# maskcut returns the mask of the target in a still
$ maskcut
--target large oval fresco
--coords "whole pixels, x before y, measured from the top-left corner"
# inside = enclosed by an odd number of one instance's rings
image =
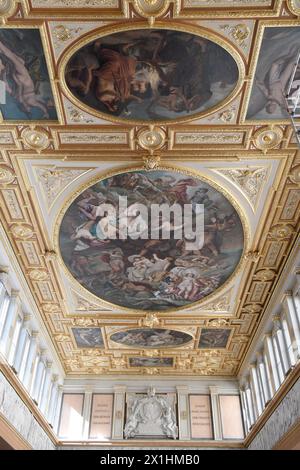
[[[178,347],[187,343],[193,340],[193,336],[181,331],[162,329],[142,328],[140,329],[134,329],[118,332],[111,335],[110,339],[115,342],[127,346],[143,348],[165,348]]]
[[[139,170],[117,174],[102,180],[85,190],[73,201],[64,214],[59,230],[60,252],[66,266],[79,283],[98,298],[118,306],[140,310],[161,311],[188,306],[205,298],[225,283],[236,269],[242,255],[244,244],[243,227],[237,211],[225,196],[208,182],[188,173],[168,169],[147,171]],[[170,211],[169,221],[158,210],[162,205],[170,209],[176,203],[176,216]],[[189,222],[192,233],[188,233]]]
[[[177,120],[206,111],[224,101],[233,91],[238,81],[239,73],[237,65],[232,56],[221,46],[205,38],[189,33],[171,30],[142,29],[115,33],[95,40],[74,53],[65,68],[65,81],[71,93],[85,105],[108,115],[128,120],[159,121]]]

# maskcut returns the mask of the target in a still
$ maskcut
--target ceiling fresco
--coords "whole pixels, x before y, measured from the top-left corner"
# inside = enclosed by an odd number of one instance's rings
[[[111,341],[133,347],[144,348],[168,348],[176,346],[180,346],[189,342],[194,338],[192,336],[180,331],[161,329],[146,328],[148,329],[137,329],[122,331],[114,334],[110,337]]]
[[[106,0],[99,2],[84,0],[7,0],[0,3],[0,238],[15,254],[14,264],[28,286],[67,375],[76,376],[90,375],[236,376],[262,320],[299,231],[300,199],[300,155],[280,90],[286,86],[300,43],[300,3],[295,0]],[[204,203],[204,245],[190,252],[185,249],[186,240],[128,239],[103,240],[101,233],[105,217],[98,212],[100,201],[115,204],[119,195],[126,196],[131,209],[142,203],[148,208],[155,203],[199,204]],[[112,228],[117,220],[106,220],[106,227]]]
[[[68,269],[81,285],[95,295],[112,304],[134,309],[159,311],[188,305],[206,297],[224,284],[234,272],[242,256],[244,245],[243,227],[237,211],[222,193],[204,181],[178,171],[139,171],[118,174],[100,181],[85,190],[68,208],[62,221],[59,234],[60,253]],[[185,208],[189,203],[192,208],[193,224],[203,204],[204,240],[196,242],[190,248],[187,236],[181,228],[187,217],[184,212]],[[173,207],[177,203],[181,214],[172,222],[162,221],[151,212],[153,205]],[[102,214],[102,204],[110,204],[115,210],[115,214]],[[128,224],[128,236],[121,238],[122,224]],[[119,207],[120,197],[126,197],[126,205],[123,209]],[[170,223],[164,240],[161,236],[166,223]],[[138,212],[142,203],[145,211]]]
[[[232,93],[238,81],[239,73],[237,65],[231,55],[219,45],[201,36],[174,30],[148,28],[117,33],[99,38],[79,49],[71,58],[67,64],[65,72],[66,83],[72,93],[84,104],[111,116],[133,121],[170,121],[192,116],[215,107]]]
[[[56,120],[57,116],[55,106],[48,70],[46,65],[40,33],[39,29],[0,29],[0,71],[2,83],[5,83],[4,98],[1,102],[0,109],[2,114],[3,120],[16,121]]]

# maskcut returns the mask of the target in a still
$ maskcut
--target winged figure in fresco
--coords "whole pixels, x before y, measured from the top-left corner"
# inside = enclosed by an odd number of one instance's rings
[[[27,68],[23,59],[9,48],[0,40],[0,77],[5,83],[7,93],[15,98],[21,110],[29,116],[33,107],[40,109],[43,113],[43,118],[50,118],[46,104],[36,95],[36,86]]]

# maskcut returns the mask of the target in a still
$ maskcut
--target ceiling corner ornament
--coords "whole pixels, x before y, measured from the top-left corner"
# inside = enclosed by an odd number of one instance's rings
[[[300,16],[300,0],[287,0],[287,4],[290,11],[294,14],[298,16]]]
[[[148,19],[149,26],[153,26],[156,18],[162,17],[166,13],[170,6],[173,3],[175,11],[179,12],[181,7],[180,4],[180,0],[131,0],[135,11],[142,17]],[[128,3],[131,1],[129,0],[122,0]]]
[[[6,165],[0,165],[0,185],[8,185],[12,183],[15,180],[16,176],[13,169],[10,167]]]
[[[29,127],[24,129],[21,134],[21,137],[25,144],[27,146],[32,149],[37,150],[35,151],[40,152],[48,147],[50,143],[49,136],[47,132],[45,130],[33,128]]]
[[[164,131],[160,128],[152,126],[148,129],[142,129],[137,135],[137,141],[139,146],[144,150],[148,150],[151,155],[156,151],[161,148],[162,148],[166,141],[166,135]]]
[[[47,204],[49,210],[53,205],[61,193],[65,190],[67,186],[74,182],[76,179],[85,174],[90,170],[88,169],[77,169],[65,167],[53,167],[48,168],[38,167],[36,170],[36,175],[39,182],[43,191],[44,197]]]
[[[17,8],[17,6],[19,2],[15,0],[0,0],[0,21],[5,23],[5,20],[11,16],[13,15]]]
[[[250,33],[250,29],[246,24],[240,23],[238,25],[232,26],[228,24],[222,25],[219,26],[221,30],[222,30],[228,33],[229,37],[231,37],[241,48],[246,49],[247,45],[247,40],[249,37]]]
[[[267,179],[268,171],[268,167],[254,167],[248,166],[245,168],[241,168],[219,169],[215,171],[224,176],[236,185],[244,194],[247,199],[250,203],[253,209],[256,207],[261,191]]]
[[[260,150],[261,150],[265,153],[270,150],[276,147],[281,143],[283,136],[283,132],[281,128],[277,126],[278,127],[269,126],[271,127],[265,127],[260,129],[256,131],[253,137],[253,141],[255,146]]]

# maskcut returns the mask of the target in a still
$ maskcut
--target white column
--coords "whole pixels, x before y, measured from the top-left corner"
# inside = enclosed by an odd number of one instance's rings
[[[253,401],[250,386],[248,380],[245,385],[245,394],[248,412],[249,414],[249,419],[250,425],[249,429],[254,424],[255,420],[254,412]]]
[[[42,387],[39,401],[40,403],[40,409],[44,416],[48,406],[50,395],[51,375],[52,362],[48,361],[45,362],[46,370],[44,382]]]
[[[58,385],[57,383],[58,377],[57,375],[53,375],[51,380],[52,386],[51,385],[49,404],[47,412],[47,421],[52,425],[54,417],[55,411],[55,406],[58,393]]]
[[[92,399],[92,389],[86,389],[85,392],[84,400],[83,415],[83,422],[82,439],[84,440],[88,440],[89,438],[89,430],[91,413]]]
[[[263,395],[263,400],[265,406],[267,403],[271,398],[271,394],[269,385],[268,380],[266,368],[264,360],[262,353],[257,353],[257,367],[258,377],[261,384],[261,387]]]
[[[286,346],[288,353],[288,358],[290,366],[292,367],[294,366],[296,362],[295,355],[293,349],[292,341],[289,330],[288,324],[286,318],[286,313],[282,312],[280,317],[280,321],[282,326],[282,329]]]
[[[211,400],[212,413],[212,417],[214,433],[214,440],[222,440],[222,433],[221,418],[219,401],[218,396],[219,392],[218,387],[214,386],[210,386],[209,388]]]
[[[124,423],[125,411],[125,402],[126,386],[114,386],[114,404],[113,419],[112,440],[122,440],[123,438]]]
[[[273,388],[274,393],[277,391],[280,386],[280,382],[278,372],[275,355],[271,334],[266,334],[265,337],[264,342],[265,340],[266,353],[270,366],[271,380]]]
[[[274,353],[277,369],[279,380],[281,385],[284,380],[285,377],[283,369],[283,366],[281,362],[281,358],[279,353],[278,346],[276,339],[276,335],[273,329],[272,334],[272,341]]]
[[[287,315],[291,325],[294,336],[294,352],[296,357],[299,358],[300,356],[300,330],[295,307],[292,295],[290,293],[286,293],[285,298],[284,296],[283,304],[286,310]]]
[[[28,338],[28,327],[29,321],[31,317],[30,315],[25,315],[23,318],[23,322],[20,333],[16,350],[13,365],[14,368],[17,373],[19,372],[24,352],[26,341],[27,336]]]
[[[250,429],[251,424],[248,407],[245,389],[244,385],[240,387],[240,392],[242,408],[243,415],[245,428],[246,432],[248,433]]]
[[[256,368],[255,364],[251,364],[250,367],[250,385],[252,385],[253,389],[254,406],[256,410],[256,416],[259,417],[262,412],[263,408],[263,404],[261,398],[261,393],[258,381],[258,377]]]
[[[4,284],[0,279],[0,308],[1,306],[1,305],[4,299],[6,293],[6,289]]]
[[[287,348],[281,327],[280,318],[277,316],[273,318],[275,336],[278,348],[278,351],[283,368],[283,371],[284,375],[289,371],[290,367]]]
[[[189,391],[188,386],[183,385],[175,387],[177,391],[178,411],[178,416],[179,424],[178,422],[179,434],[179,440],[190,440],[191,436],[190,435],[190,427],[189,404],[189,399],[188,395]]]
[[[13,326],[16,320],[18,314],[18,310],[20,305],[19,298],[19,291],[12,291],[9,305],[8,310],[1,337],[0,344],[0,349],[5,357],[7,357],[13,334]]]
[[[30,345],[26,362],[24,374],[23,383],[25,387],[28,390],[30,390],[31,381],[36,358],[37,348],[37,340],[38,332],[34,330],[31,334],[31,336]]]
[[[300,295],[298,290],[298,293],[294,294],[293,297],[296,312],[297,320],[298,318],[298,323],[300,326]]]
[[[62,404],[63,389],[63,385],[58,383],[57,390],[56,399],[54,405],[53,423],[53,427],[54,431],[56,434],[58,433],[58,429],[60,417],[61,408]]]
[[[38,403],[38,399],[40,391],[42,384],[42,380],[45,367],[45,356],[44,358],[45,351],[43,350],[40,355],[39,357],[39,361],[37,365],[37,368],[34,380],[32,384],[31,393],[33,399]]]

